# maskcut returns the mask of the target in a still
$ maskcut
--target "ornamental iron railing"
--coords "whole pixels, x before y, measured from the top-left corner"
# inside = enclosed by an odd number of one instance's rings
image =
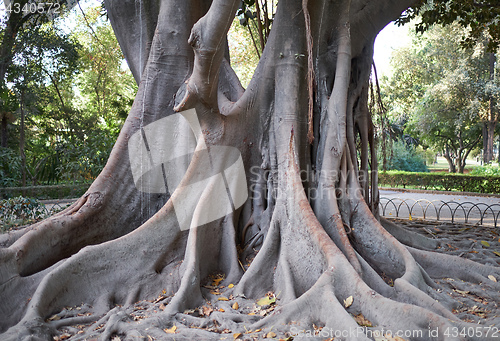
[[[417,200],[409,198],[404,199],[398,198],[391,198],[381,197],[379,205],[381,216],[413,220],[414,219],[419,219],[435,221],[444,221],[459,224],[464,224],[490,226],[498,227],[500,224],[500,203],[491,204],[481,203],[474,203],[469,201],[463,202],[436,200],[419,199]]]

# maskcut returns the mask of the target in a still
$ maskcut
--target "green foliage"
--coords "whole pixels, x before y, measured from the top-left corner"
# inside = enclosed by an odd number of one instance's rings
[[[19,104],[16,96],[13,91],[4,86],[0,86],[0,113],[1,111],[0,117],[4,115],[5,114],[11,114],[15,113],[18,109],[19,108]]]
[[[8,75],[14,88],[23,91],[26,116],[25,121],[25,141],[26,167],[28,182],[35,185],[41,183],[50,184],[62,181],[87,181],[95,178],[104,167],[114,142],[129,111],[137,90],[137,86],[130,72],[124,66],[124,59],[110,24],[103,18],[100,6],[87,11],[85,18],[81,15],[77,20],[77,24],[69,35],[63,32],[53,23],[35,27],[33,31],[20,32],[17,38],[19,42],[19,50],[10,67]],[[20,169],[3,167],[3,186],[19,186]],[[9,124],[9,146],[13,148],[12,156],[17,153],[19,142],[19,120],[14,124]],[[15,99],[18,103],[19,95]]]
[[[14,51],[15,55],[7,71],[7,81],[13,83],[15,88],[25,88],[41,86],[55,82],[60,82],[71,79],[77,68],[78,54],[78,42],[77,42],[52,23],[34,27],[30,30],[24,30],[18,34]]]
[[[95,7],[88,10],[85,18],[79,16],[79,21],[73,35],[81,45],[81,72],[76,80],[80,93],[75,102],[75,106],[86,115],[94,118],[96,126],[100,129],[117,135],[131,107],[137,89],[137,85],[129,70],[123,67],[124,58],[111,26],[109,22],[104,20],[101,14],[101,7]]]
[[[258,55],[253,44],[249,31],[238,23],[238,19],[235,19],[228,34],[228,40],[231,56],[231,64],[241,83],[245,88],[249,84],[259,60]]]
[[[57,170],[61,180],[68,181],[88,181],[96,178],[102,170],[106,163],[112,148],[117,137],[104,131],[98,131],[86,139],[83,144],[75,145],[69,143],[62,146],[59,154],[60,160]]]
[[[379,172],[378,176],[380,185],[384,185],[392,187],[408,187],[429,190],[434,190],[457,191],[496,194],[500,194],[500,176],[477,176],[465,174],[435,173],[418,173],[398,171],[388,171],[386,172]]]
[[[394,71],[392,78],[384,81],[384,93],[391,104],[389,115],[400,117],[406,117],[408,122],[405,128],[405,133],[419,138],[424,145],[443,152],[451,162],[450,169],[461,171],[468,154],[480,140],[482,121],[487,118],[490,98],[498,96],[500,88],[497,79],[490,80],[489,67],[489,56],[483,43],[476,44],[474,49],[462,50],[458,38],[463,30],[458,24],[451,24],[446,27],[434,27],[422,35],[415,37],[413,46],[398,50],[391,61]]]
[[[469,174],[471,175],[488,176],[499,176],[500,178],[500,166],[487,165],[485,166],[478,166],[473,169]]]
[[[412,146],[408,145],[402,141],[398,141],[393,144],[392,153],[388,159],[387,170],[398,170],[412,172],[427,172],[428,170],[425,164],[425,160],[423,156]],[[382,163],[383,162],[379,161],[379,166],[382,167]],[[382,157],[379,155],[379,159]]]
[[[498,18],[500,14],[500,4],[496,1],[458,0],[420,0],[416,5],[409,9],[398,19],[398,23],[403,24],[417,18],[419,20],[416,26],[417,32],[424,32],[428,30],[435,24],[445,25],[449,25],[456,22],[462,27],[468,29],[461,32],[461,41],[464,46],[471,47],[486,34],[490,37],[488,44],[489,51],[495,50],[500,44],[500,22]]]
[[[20,176],[20,171],[21,165],[20,156],[18,155],[12,150],[8,148],[0,147],[0,187],[7,187],[12,186],[18,183]]]

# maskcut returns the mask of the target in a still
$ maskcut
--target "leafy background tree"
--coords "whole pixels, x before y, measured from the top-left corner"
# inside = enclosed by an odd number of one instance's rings
[[[437,0],[429,1],[421,0],[415,5],[410,8],[396,21],[401,24],[409,22],[416,18],[416,31],[421,33],[430,30],[436,25],[446,26],[451,25],[457,25],[463,28],[460,35],[460,44],[466,48],[476,48],[478,43],[485,45],[489,60],[489,84],[484,88],[488,93],[489,108],[487,114],[483,115],[482,120],[483,125],[482,132],[483,137],[484,163],[490,163],[493,157],[493,150],[494,136],[499,117],[499,111],[496,105],[497,82],[495,68],[498,48],[500,43],[500,23],[498,19],[500,12],[500,4],[496,1],[484,1],[466,0],[462,1],[450,0]]]
[[[66,142],[61,149],[64,162],[61,163],[60,172],[66,180],[86,180],[93,179],[99,174],[108,158],[111,149],[132,104],[137,88],[136,84],[124,61],[123,56],[110,24],[101,12],[102,7],[98,6],[86,10],[85,15],[80,14],[72,36],[80,43],[80,71],[75,83],[76,87],[76,93],[72,103],[77,112],[83,126],[79,129],[79,143],[72,143],[71,139],[75,134],[66,137]]]
[[[4,166],[2,170],[9,185],[25,185],[28,178],[30,184],[53,183],[61,181],[87,181],[96,177],[103,167],[128,111],[137,88],[129,71],[110,25],[101,11],[100,3],[94,1],[95,7],[86,10],[86,14],[82,14],[80,5],[56,20],[33,26],[33,30],[21,30],[17,36],[17,48],[6,71],[7,81],[4,87],[5,94],[15,94],[18,106],[23,93],[23,111],[19,110],[13,116],[23,115],[24,120],[19,119],[12,123],[3,125],[2,139],[10,134],[9,151],[4,151],[5,155],[14,155],[13,151],[20,148],[21,162],[20,169]],[[70,28],[65,27],[69,15],[76,18]],[[8,111],[6,99],[4,101],[4,112]]]
[[[465,48],[461,42],[464,30],[459,24],[451,24],[445,27],[436,26],[422,34],[414,36],[412,45],[398,50],[392,60],[393,76],[383,80],[383,90],[387,101],[390,105],[390,116],[402,118],[407,121],[405,132],[417,138],[426,146],[441,152],[448,162],[450,172],[463,172],[467,157],[480,140],[482,123],[486,120],[490,112],[490,99],[496,95],[498,79],[490,79],[489,62],[490,54],[485,40],[478,41],[473,48]]]

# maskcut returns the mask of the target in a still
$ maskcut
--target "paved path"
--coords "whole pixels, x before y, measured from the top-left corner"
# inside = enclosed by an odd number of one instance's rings
[[[380,190],[381,215],[388,217],[412,218],[424,218],[428,220],[451,221],[458,223],[480,224],[490,226],[495,226],[500,227],[500,197],[493,197],[456,194],[444,194],[415,192],[392,190]]]

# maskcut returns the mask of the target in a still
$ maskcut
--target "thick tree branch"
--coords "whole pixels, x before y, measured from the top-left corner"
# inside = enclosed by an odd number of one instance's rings
[[[179,95],[184,96],[174,109],[176,111],[186,110],[193,107],[198,100],[203,103],[213,111],[218,113],[217,94],[219,71],[224,56],[226,36],[231,25],[237,9],[239,6],[239,1],[235,0],[216,0],[212,4],[207,14],[203,17],[193,26],[190,37],[188,42],[193,48],[195,54],[194,67],[191,75],[185,85],[185,89],[180,89]]]

